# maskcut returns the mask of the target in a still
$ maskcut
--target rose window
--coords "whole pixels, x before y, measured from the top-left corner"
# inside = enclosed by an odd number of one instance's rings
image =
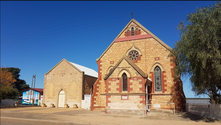
[[[129,52],[129,58],[133,61],[137,60],[139,56],[139,55],[138,51],[134,50],[133,50]]]

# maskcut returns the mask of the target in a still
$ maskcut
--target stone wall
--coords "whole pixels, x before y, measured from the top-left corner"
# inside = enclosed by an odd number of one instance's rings
[[[85,94],[89,94],[92,95],[93,91],[93,86],[97,79],[97,78],[91,76],[85,75],[84,76],[84,80],[83,89],[84,87],[82,95],[82,100],[84,100],[84,96]]]
[[[110,95],[112,96],[107,96],[108,105],[107,106],[108,110],[111,109],[129,109],[138,110],[142,109],[143,110],[145,106],[141,103],[139,102],[143,101],[143,100],[142,96],[144,96],[145,98],[145,95],[141,95],[141,96],[139,95]],[[127,99],[124,99],[125,96],[126,96]]]

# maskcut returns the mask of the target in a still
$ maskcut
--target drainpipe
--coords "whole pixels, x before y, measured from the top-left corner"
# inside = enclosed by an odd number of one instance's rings
[[[149,106],[148,103],[149,105],[148,96],[148,83],[146,86],[146,108],[149,113]]]

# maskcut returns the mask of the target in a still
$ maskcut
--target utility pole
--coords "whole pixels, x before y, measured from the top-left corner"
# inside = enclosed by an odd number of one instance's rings
[[[37,75],[33,75],[32,79],[32,83],[31,88],[35,88],[36,76]],[[34,90],[31,90],[31,95],[33,98],[32,99],[32,105],[34,105]],[[32,95],[33,93],[33,96]]]

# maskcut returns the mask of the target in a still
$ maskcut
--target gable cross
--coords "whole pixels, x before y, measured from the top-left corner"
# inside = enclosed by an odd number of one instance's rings
[[[131,14],[133,20],[134,16],[134,13],[133,12]]]

